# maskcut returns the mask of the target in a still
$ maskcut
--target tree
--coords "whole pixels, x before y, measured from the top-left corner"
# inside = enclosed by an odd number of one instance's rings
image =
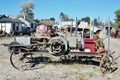
[[[21,4],[20,16],[25,18],[29,18],[33,19],[34,17],[34,13],[33,12],[34,6],[32,0],[29,0],[29,1]]]
[[[115,17],[115,22],[117,25],[119,29],[120,27],[120,9],[116,10],[118,11],[115,11],[116,19]]]
[[[95,17],[94,22],[94,26],[98,26],[98,21]]]
[[[72,18],[70,18],[69,21],[74,21],[74,19]]]
[[[67,14],[65,15],[64,16],[64,21],[69,21],[69,18]]]
[[[64,21],[64,13],[62,11],[59,16],[59,18],[62,20],[60,21]]]
[[[59,17],[61,20],[62,21],[70,21],[70,20],[67,14],[64,14],[62,11],[59,16]]]
[[[89,23],[87,24],[90,24],[90,17],[86,17],[85,21]]]
[[[53,17],[50,18],[51,21],[55,21],[55,18]]]
[[[80,19],[83,21],[88,22],[89,25],[90,23],[90,17],[85,17]]]
[[[111,21],[110,22],[110,26],[116,29],[117,29],[117,25]]]
[[[39,19],[34,19],[34,20],[37,24],[41,21]]]
[[[102,19],[101,21],[99,16],[98,18],[94,18],[93,24],[94,23],[93,25],[97,27],[103,26],[104,24],[102,21]]]

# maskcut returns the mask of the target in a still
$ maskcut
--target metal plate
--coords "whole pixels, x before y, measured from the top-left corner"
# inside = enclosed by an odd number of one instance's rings
[[[27,46],[25,45],[30,45],[31,43],[31,37],[17,37],[15,38],[17,42],[18,42],[22,45]]]

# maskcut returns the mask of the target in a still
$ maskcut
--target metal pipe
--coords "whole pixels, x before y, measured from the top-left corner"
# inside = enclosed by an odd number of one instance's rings
[[[93,23],[93,30],[92,35],[94,38],[94,20]]]
[[[92,35],[91,24],[91,17],[90,20],[90,38],[94,37]]]
[[[75,33],[75,37],[77,37],[78,25],[78,21],[76,16],[76,22]]]
[[[62,23],[62,19],[60,22],[60,32],[61,34]]]
[[[72,38],[72,31],[73,25],[73,21],[71,22],[70,31],[70,35]]]
[[[108,21],[109,21],[108,26],[108,55],[110,55],[110,18],[109,16]]]
[[[82,42],[82,47],[84,50],[84,29],[85,25],[83,21],[82,26],[83,26],[82,31],[82,39],[81,44]]]

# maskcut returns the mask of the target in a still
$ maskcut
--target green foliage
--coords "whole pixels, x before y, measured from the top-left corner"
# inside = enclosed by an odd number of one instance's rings
[[[64,16],[65,16],[63,12],[61,12],[59,16],[59,18],[62,20],[60,21],[64,21]]]
[[[115,21],[117,25],[117,28],[120,28],[120,9],[119,9],[115,11],[115,15],[116,15]]]
[[[62,21],[73,21],[75,20],[71,18],[70,19],[68,15],[63,13],[62,11],[59,16],[59,17],[61,20]]]
[[[100,17],[97,18],[99,19],[95,18],[93,22],[95,27],[96,25],[98,27],[99,26],[103,26],[103,24],[101,20],[100,22]]]
[[[33,19],[34,17],[34,13],[33,12],[34,6],[32,0],[29,0],[29,1],[21,4],[21,7],[20,16],[25,18],[29,18]]]
[[[74,19],[72,18],[68,19],[71,21],[74,21]]]
[[[38,19],[34,19],[35,22],[38,23],[41,21]]]
[[[51,21],[55,21],[55,18],[53,17],[50,18]]]
[[[67,14],[64,16],[64,21],[69,21],[69,18]]]
[[[86,18],[82,18],[81,20],[89,23],[87,24],[90,24],[90,17],[84,17]]]
[[[94,22],[94,26],[98,26],[98,21],[95,17]]]
[[[112,27],[116,29],[118,28],[116,24],[112,22],[110,22],[111,27]]]

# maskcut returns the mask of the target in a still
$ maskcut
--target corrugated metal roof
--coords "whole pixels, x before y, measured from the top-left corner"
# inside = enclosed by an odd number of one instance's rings
[[[0,22],[8,22],[13,23],[11,22],[21,23],[21,21],[12,19],[5,17],[4,17],[0,19]]]
[[[12,19],[8,18],[4,18],[6,17],[2,18],[1,17],[0,22],[14,22]]]
[[[0,19],[7,16],[4,15],[0,15]]]
[[[27,21],[31,23],[35,23],[36,25],[36,22],[32,19],[26,19]]]

